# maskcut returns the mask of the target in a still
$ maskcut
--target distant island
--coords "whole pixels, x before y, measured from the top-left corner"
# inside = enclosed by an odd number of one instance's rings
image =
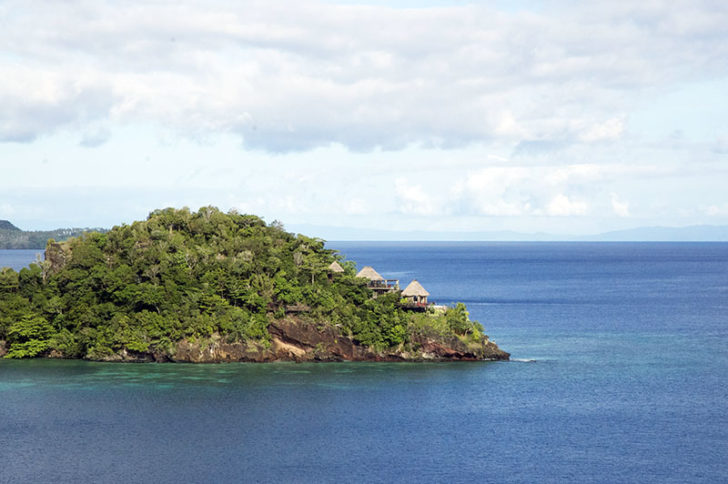
[[[0,269],[0,355],[9,358],[79,358],[102,361],[207,362],[236,361],[342,361],[506,360],[510,357],[485,335],[482,324],[470,320],[467,308],[461,302],[452,307],[435,306],[428,302],[426,290],[414,280],[402,291],[397,281],[386,281],[371,267],[355,270],[355,263],[324,247],[324,240],[287,232],[278,222],[267,224],[259,217],[205,207],[196,212],[171,208],[153,211],[146,220],[117,226],[107,232],[87,232],[63,242],[48,240],[44,259],[17,272],[9,268]]]
[[[60,241],[79,236],[84,233],[93,231],[100,232],[105,232],[105,229],[97,228],[64,228],[47,231],[25,231],[20,229],[7,220],[0,220],[0,249],[44,249],[48,240],[52,239]]]
[[[728,226],[697,225],[681,227],[640,227],[589,235],[577,234],[559,234],[540,232],[492,231],[406,230],[388,230],[373,228],[357,228],[301,224],[292,226],[295,230],[321,234],[329,240],[344,241],[450,241],[473,242],[489,241],[504,242],[666,242],[728,242]]]
[[[337,241],[426,241],[499,242],[503,241],[522,242],[728,242],[728,226],[697,225],[681,227],[640,227],[589,235],[541,233],[531,233],[511,231],[470,231],[466,232],[448,231],[406,231],[325,226],[302,224],[290,226],[297,232],[324,234],[324,238]],[[18,228],[9,221],[0,219],[0,249],[44,249],[48,240],[63,241],[87,232],[107,232],[105,228],[61,228],[50,231],[25,231]]]

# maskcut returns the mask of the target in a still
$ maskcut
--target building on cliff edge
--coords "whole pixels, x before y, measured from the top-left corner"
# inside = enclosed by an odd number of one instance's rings
[[[367,286],[374,292],[375,296],[382,294],[398,291],[399,289],[399,281],[395,279],[385,279],[375,270],[370,266],[366,266],[359,271],[355,276],[368,279]]]

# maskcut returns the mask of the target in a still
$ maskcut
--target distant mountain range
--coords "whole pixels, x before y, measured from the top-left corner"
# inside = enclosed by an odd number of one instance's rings
[[[304,233],[315,234],[327,240],[338,241],[502,241],[690,241],[728,241],[728,226],[716,226],[700,225],[684,227],[644,227],[608,232],[592,235],[557,235],[546,233],[527,233],[511,231],[445,232],[421,231],[370,230],[350,228],[304,225],[290,225],[287,230]]]
[[[7,220],[0,220],[0,249],[45,249],[46,243],[50,238],[59,241],[78,236],[89,231],[101,231],[105,233],[106,229],[96,228],[65,228],[48,231],[25,231],[20,229]]]
[[[557,235],[545,233],[526,233],[511,231],[446,232],[422,231],[370,230],[354,228],[292,224],[286,228],[290,231],[309,234],[333,241],[525,241],[648,241],[716,241],[723,242],[728,241],[728,226],[719,226],[699,225],[683,227],[642,227],[583,236],[575,235]],[[107,232],[102,228],[65,228],[48,231],[23,231],[7,220],[0,220],[0,249],[44,249],[49,238],[60,241],[77,236],[89,231]]]
[[[613,231],[591,236],[579,237],[574,240],[595,241],[728,241],[728,226],[694,225],[696,226],[678,227],[643,227],[625,230]]]

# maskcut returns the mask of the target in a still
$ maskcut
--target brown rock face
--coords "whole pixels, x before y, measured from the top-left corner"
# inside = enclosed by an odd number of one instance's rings
[[[114,354],[100,358],[103,362],[176,362],[209,363],[230,362],[317,361],[477,361],[508,360],[510,355],[502,350],[494,343],[484,339],[479,342],[466,343],[455,337],[447,339],[416,336],[408,348],[399,348],[382,351],[360,345],[334,327],[306,322],[294,316],[290,316],[283,319],[274,321],[269,328],[271,336],[270,344],[243,342],[229,342],[217,332],[208,338],[194,340],[185,339],[176,343],[175,347],[167,351],[157,349],[147,352],[137,352],[123,349]],[[0,357],[6,353],[5,341],[0,341]],[[60,353],[48,357],[63,358]]]
[[[426,359],[462,360],[466,361],[489,360],[509,360],[510,354],[500,349],[495,343],[485,340],[478,343],[467,344],[454,337],[450,339],[442,341],[437,341],[430,339],[424,339],[414,342],[420,345],[422,357]]]
[[[291,317],[275,321],[269,328],[273,341],[278,343],[279,348],[276,353],[277,359],[292,359],[298,361],[316,360],[321,361],[366,360],[371,358],[366,349],[357,345],[349,338],[342,335],[336,328],[329,326],[318,327],[314,324],[302,321],[296,318]],[[291,353],[292,348],[298,348],[300,351],[293,351],[292,358],[287,358]]]
[[[334,327],[310,323],[293,316],[274,321],[269,328],[271,343],[267,346],[256,344],[236,342],[226,342],[224,338],[217,334],[208,339],[196,341],[185,340],[178,342],[173,355],[154,354],[149,357],[134,354],[134,361],[168,361],[204,363],[242,361],[262,362],[279,361],[401,361],[456,360],[470,361],[481,360],[507,360],[510,355],[499,349],[495,343],[484,341],[467,345],[456,337],[446,341],[423,338],[418,341],[413,341],[413,350],[397,349],[386,352],[379,352],[360,345]],[[117,361],[131,361],[124,357]]]
[[[62,269],[70,258],[70,248],[68,244],[64,243],[53,242],[47,244],[45,252],[45,260],[49,266],[48,272],[55,273]]]
[[[213,334],[211,338],[197,341],[191,341],[187,339],[178,342],[173,355],[168,355],[168,361],[183,362],[207,363],[241,361],[252,361],[256,362],[273,361],[262,347],[254,344],[238,342],[227,342],[218,334]],[[161,361],[161,355],[157,355],[157,361]]]

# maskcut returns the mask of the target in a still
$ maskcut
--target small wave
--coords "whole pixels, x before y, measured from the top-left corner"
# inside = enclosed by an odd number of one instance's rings
[[[524,362],[528,363],[535,362],[538,360],[534,359],[516,358],[511,358],[510,361],[515,362]]]

